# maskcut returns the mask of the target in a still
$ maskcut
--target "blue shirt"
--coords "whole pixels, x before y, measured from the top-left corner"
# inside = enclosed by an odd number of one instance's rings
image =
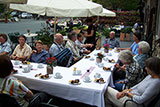
[[[64,48],[63,46],[56,43],[53,43],[49,50],[49,54],[51,58],[52,57],[56,55],[61,52]]]
[[[33,53],[31,56],[28,60],[28,61],[38,63],[42,63],[46,64],[46,61],[49,56],[48,52],[47,51],[43,49],[40,53]]]
[[[109,44],[109,48],[113,48],[112,49],[116,47],[118,48],[119,46],[120,48],[119,41],[114,38],[115,39],[111,39],[109,38],[105,40],[105,44],[108,43]]]
[[[0,42],[0,54],[4,52],[4,51],[8,53],[8,54],[11,53],[11,46],[6,40],[6,42],[2,44]]]
[[[145,61],[149,56],[147,54],[138,54],[132,58],[139,64],[139,67],[140,65],[143,69],[145,65],[144,63]]]
[[[133,54],[136,55],[138,54],[138,43],[137,45],[135,41],[130,47],[132,51]]]

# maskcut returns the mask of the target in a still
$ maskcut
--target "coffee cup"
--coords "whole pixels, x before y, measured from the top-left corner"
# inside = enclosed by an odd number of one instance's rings
[[[28,65],[29,70],[31,70],[33,66],[34,65]]]
[[[60,76],[61,78],[61,75],[58,71],[56,74],[55,72],[55,77],[59,78]]]
[[[77,70],[77,74],[81,74],[81,70]]]
[[[40,64],[36,67],[40,68],[43,68],[43,64]]]
[[[21,63],[19,61],[15,61],[14,63],[15,65],[19,65]]]
[[[84,80],[88,82],[89,80],[90,82],[90,77],[89,76],[85,76]]]
[[[98,73],[97,73],[93,76],[96,78],[100,78],[102,76]]]
[[[30,71],[29,67],[25,67],[23,72],[26,73],[30,72]]]

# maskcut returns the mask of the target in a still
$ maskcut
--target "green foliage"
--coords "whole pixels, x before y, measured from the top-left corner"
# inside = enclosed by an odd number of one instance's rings
[[[38,34],[37,39],[42,41],[45,45],[50,46],[53,42],[54,40],[53,35],[51,36],[49,31],[47,27],[44,27],[46,26],[42,24],[42,26],[43,28],[39,30],[41,31],[35,32]]]
[[[104,34],[106,38],[110,38],[109,37],[111,30],[109,29],[104,28],[103,31],[103,36]]]
[[[3,13],[5,11],[6,5],[4,4],[0,4],[0,13]]]
[[[97,31],[96,32],[96,36],[98,37],[102,37],[102,33]]]
[[[100,4],[104,6],[103,7],[110,9],[114,9],[115,10],[119,8],[119,9],[126,10],[137,10],[138,9],[140,0],[94,0],[92,1]]]
[[[126,29],[126,33],[131,33],[132,31],[132,27],[129,27],[129,26],[124,29]]]
[[[66,29],[63,29],[63,30],[56,32],[62,34],[64,36],[66,36]]]

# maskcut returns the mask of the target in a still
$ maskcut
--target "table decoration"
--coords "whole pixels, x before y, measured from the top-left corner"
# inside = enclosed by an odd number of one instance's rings
[[[107,53],[109,52],[109,44],[107,42],[104,46],[104,52]]]
[[[98,53],[96,58],[96,62],[99,63],[103,62],[102,61],[102,57],[103,59],[104,55],[100,53]]]
[[[47,74],[53,74],[53,66],[54,68],[57,64],[57,59],[54,57],[49,57],[49,59],[48,57],[46,61],[47,63],[47,69],[46,67],[47,71]]]
[[[29,35],[31,34],[30,29],[27,29],[28,36]]]

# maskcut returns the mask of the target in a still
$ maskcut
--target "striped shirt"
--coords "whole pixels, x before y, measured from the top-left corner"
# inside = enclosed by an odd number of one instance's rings
[[[23,47],[21,49],[20,44],[16,46],[16,47],[12,55],[19,57],[26,56],[26,57],[30,55],[32,51],[31,47],[27,44],[25,43]]]
[[[2,93],[7,94],[14,97],[21,106],[26,107],[27,107],[29,103],[23,98],[29,90],[26,86],[24,86],[22,82],[11,76],[9,76],[6,82],[5,88],[4,89]],[[5,78],[4,80],[4,78],[0,78],[0,89],[1,91],[4,83]]]

